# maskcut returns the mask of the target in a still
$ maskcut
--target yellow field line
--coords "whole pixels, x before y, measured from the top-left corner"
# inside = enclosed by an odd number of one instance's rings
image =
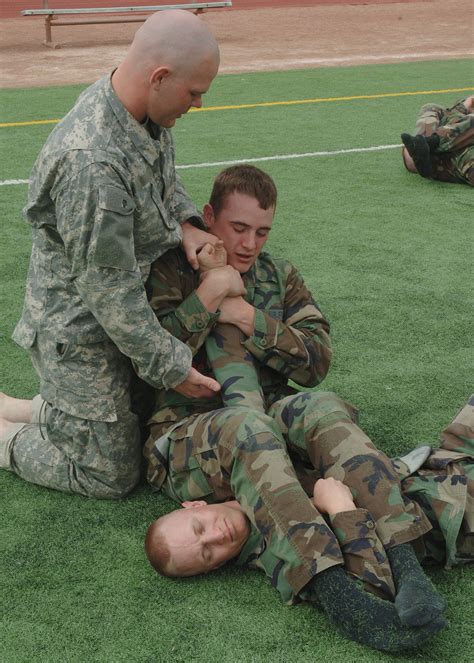
[[[442,94],[456,92],[465,92],[474,90],[472,87],[467,87],[463,88],[456,88],[436,90],[431,90],[407,92],[386,93],[367,95],[346,96],[326,98],[318,98],[298,100],[267,102],[248,104],[208,107],[204,107],[200,109],[192,109],[193,112],[201,112],[219,110],[230,110],[248,108],[291,105],[317,103],[322,103],[342,101],[365,100],[394,97],[435,94]]]
[[[246,104],[204,107],[199,109],[193,109],[189,112],[203,112],[246,109],[251,108],[282,106],[305,104],[328,103],[342,101],[365,100],[421,95],[444,94],[456,92],[465,92],[474,91],[473,87],[463,87],[461,88],[455,88],[406,92],[383,93],[379,94],[346,96],[326,98],[319,98],[296,100],[265,102]],[[7,127],[32,126],[37,125],[55,124],[59,122],[59,119],[51,119],[47,120],[39,120],[20,122],[12,122],[0,123],[0,128]]]

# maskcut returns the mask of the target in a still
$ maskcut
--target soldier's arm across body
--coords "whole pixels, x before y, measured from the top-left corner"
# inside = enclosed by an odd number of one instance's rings
[[[149,283],[151,287],[150,305],[164,328],[188,346],[194,355],[202,345],[219,318],[218,308],[229,293],[240,294],[245,291],[240,274],[228,264],[209,271],[199,276],[186,261],[179,249],[168,252],[152,265]]]
[[[298,271],[292,266],[285,262],[283,287],[285,291],[283,309],[272,314],[272,310],[267,310],[264,298],[260,301],[255,298],[256,307],[250,304],[242,297],[228,298],[221,303],[219,321],[236,325],[247,337],[243,344],[257,360],[303,386],[314,386],[323,380],[328,370],[332,354],[329,332],[329,323],[319,309]]]
[[[191,352],[186,346],[161,327],[148,304],[141,271],[135,256],[134,237],[134,220],[135,202],[118,172],[110,164],[92,162],[79,169],[75,163],[70,176],[64,175],[52,190],[56,209],[58,231],[61,237],[77,290],[93,315],[120,351],[131,359],[138,374],[153,387],[169,389],[181,385],[186,389],[189,375],[191,392],[200,384],[207,393],[219,390],[218,384],[191,369]]]
[[[236,325],[223,323],[219,321],[213,332],[205,340],[205,351],[215,377],[221,385],[221,397],[224,406],[245,406],[255,410],[265,412],[265,401],[256,365],[256,361],[242,344],[245,338],[241,330]],[[201,278],[205,278],[207,272],[223,266],[227,263],[227,256],[223,240],[213,245],[206,244],[200,252],[198,256]]]

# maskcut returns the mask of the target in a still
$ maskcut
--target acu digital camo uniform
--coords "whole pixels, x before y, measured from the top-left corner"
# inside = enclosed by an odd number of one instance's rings
[[[285,601],[293,602],[316,573],[346,560],[366,584],[374,586],[382,594],[393,596],[394,589],[383,546],[415,539],[431,527],[417,505],[404,502],[391,462],[375,449],[363,432],[353,423],[354,409],[331,393],[299,393],[288,385],[288,379],[310,387],[325,377],[331,355],[328,324],[314,302],[300,275],[289,263],[262,253],[253,267],[243,277],[247,292],[246,299],[257,308],[254,334],[242,343],[256,362],[267,414],[247,407],[222,407],[221,395],[197,403],[175,393],[161,391],[158,395],[158,408],[151,422],[151,436],[146,446],[149,482],[179,501],[203,498],[210,502],[237,497],[251,523],[253,530],[239,560],[265,570]],[[188,266],[181,251],[171,251],[154,265],[151,273],[152,303],[163,325],[192,347],[197,369],[212,374],[203,347],[219,316],[207,312],[194,291],[200,278]],[[306,494],[290,460],[287,450],[313,470],[309,492],[319,476],[334,476],[350,486],[369,510],[359,508],[351,517],[334,517],[335,536]],[[217,340],[223,362],[226,358],[225,347],[228,339]],[[234,382],[227,392],[239,394],[242,385]],[[241,367],[228,373],[242,377]]]
[[[474,186],[474,113],[468,111],[461,100],[449,109],[436,104],[426,104],[421,109],[416,122],[416,133],[427,137],[435,133],[440,136],[440,143],[432,157],[433,173],[432,177],[442,181],[464,183]]]
[[[114,92],[108,75],[86,90],[74,107],[50,135],[33,169],[25,215],[32,228],[33,243],[23,315],[15,330],[13,339],[29,352],[41,379],[40,392],[48,405],[44,415],[45,427],[27,426],[12,440],[12,470],[28,480],[62,490],[103,497],[118,497],[130,491],[138,480],[140,463],[139,435],[136,418],[130,411],[130,379],[132,368],[152,386],[170,388],[184,380],[191,366],[191,351],[160,326],[148,303],[144,286],[152,262],[169,248],[179,245],[182,237],[180,223],[198,213],[185,192],[176,173],[172,134],[149,121],[143,126],[128,113]]]

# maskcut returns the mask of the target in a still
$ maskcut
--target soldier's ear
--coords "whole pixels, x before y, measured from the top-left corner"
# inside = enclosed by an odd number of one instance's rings
[[[205,501],[201,500],[197,500],[195,501],[185,501],[181,503],[181,506],[186,509],[191,508],[201,507],[206,505],[207,504]]]
[[[203,211],[203,215],[206,225],[208,228],[212,228],[213,225],[215,220],[215,215],[212,206],[208,203],[204,205]]]
[[[171,73],[169,67],[160,66],[152,71],[149,77],[149,84],[156,90],[158,90],[162,83],[164,79],[168,77]]]

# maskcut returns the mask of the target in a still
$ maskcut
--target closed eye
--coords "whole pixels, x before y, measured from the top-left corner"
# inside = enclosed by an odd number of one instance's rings
[[[204,563],[206,564],[210,564],[212,560],[212,553],[206,544],[202,549],[202,558]]]
[[[194,517],[192,525],[193,533],[198,536],[198,535],[202,534],[204,529],[203,526],[200,522],[200,521],[195,518]]]

